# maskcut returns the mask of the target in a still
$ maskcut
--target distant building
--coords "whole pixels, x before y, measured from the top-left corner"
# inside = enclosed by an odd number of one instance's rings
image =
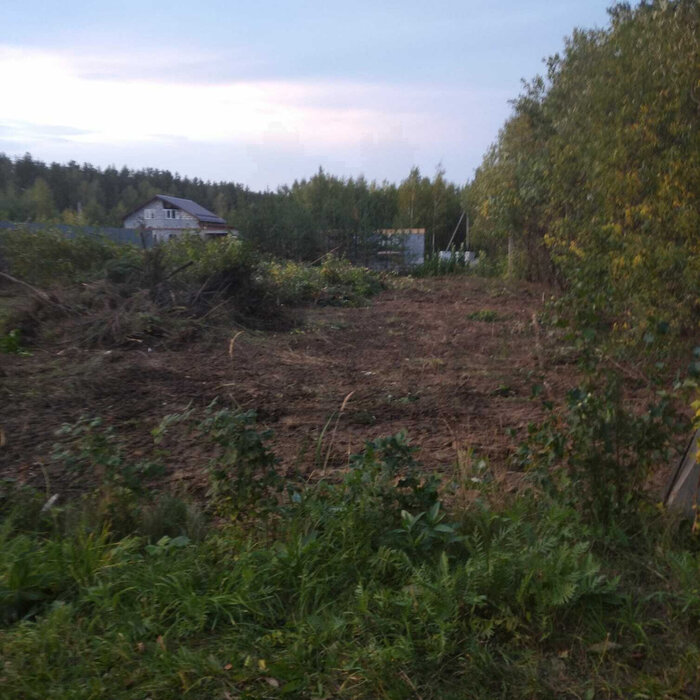
[[[381,229],[376,232],[376,241],[377,247],[370,267],[381,269],[389,269],[394,270],[405,269],[417,266],[424,262],[425,235],[426,228],[403,228],[399,229]]]
[[[475,251],[461,250],[444,250],[438,252],[438,258],[440,263],[449,263],[453,261],[465,265],[474,265],[477,261],[477,255]]]
[[[224,236],[230,233],[234,235],[238,232],[227,226],[225,220],[191,200],[159,194],[140,206],[123,218],[123,227],[129,229],[143,229],[152,231],[155,241],[161,241],[176,237],[185,233],[200,233],[206,236]]]

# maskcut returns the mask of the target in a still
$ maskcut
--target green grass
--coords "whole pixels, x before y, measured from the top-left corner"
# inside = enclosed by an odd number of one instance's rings
[[[581,511],[531,490],[511,499],[498,494],[492,481],[480,480],[480,495],[468,508],[452,508],[440,495],[476,484],[443,484],[422,474],[408,442],[400,435],[366,444],[344,478],[316,483],[263,481],[248,510],[225,489],[212,491],[203,511],[172,496],[157,497],[110,482],[80,502],[41,511],[45,496],[7,484],[0,496],[0,645],[3,698],[333,697],[368,698],[694,697],[698,687],[700,549],[685,527],[654,510],[644,514],[644,526],[625,538],[597,540]],[[250,464],[270,465],[266,433],[256,433],[247,413],[240,416],[212,406],[196,429],[213,440],[211,473],[219,487],[227,472],[239,493],[250,492]],[[185,414],[167,420],[167,430],[191,417]],[[106,460],[104,442],[98,441],[100,458]],[[134,513],[128,525],[124,510]]]
[[[503,320],[503,317],[494,310],[489,310],[485,309],[468,313],[466,316],[468,319],[473,320],[484,322],[491,323]]]
[[[13,354],[23,356],[25,356],[29,354],[21,343],[21,336],[18,329],[13,329],[5,334],[0,333],[0,353]]]

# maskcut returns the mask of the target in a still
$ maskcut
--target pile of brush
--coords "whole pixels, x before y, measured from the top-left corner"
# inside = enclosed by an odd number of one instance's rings
[[[15,289],[13,308],[2,321],[6,330],[17,329],[25,342],[48,341],[82,347],[126,348],[143,346],[177,346],[200,335],[204,329],[222,322],[255,327],[288,326],[292,321],[287,310],[276,303],[274,296],[266,292],[264,281],[256,276],[254,266],[243,261],[202,277],[192,260],[173,266],[168,259],[165,248],[145,250],[135,259],[115,259],[108,262],[101,275],[82,282],[53,287],[48,291],[4,272],[0,273],[4,282]]]

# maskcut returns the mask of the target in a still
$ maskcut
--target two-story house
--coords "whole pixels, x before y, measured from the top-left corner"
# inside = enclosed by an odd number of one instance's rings
[[[191,200],[159,194],[124,217],[123,222],[123,228],[151,230],[156,241],[168,240],[184,233],[198,233],[208,236],[222,236],[235,232],[227,226],[225,220]]]

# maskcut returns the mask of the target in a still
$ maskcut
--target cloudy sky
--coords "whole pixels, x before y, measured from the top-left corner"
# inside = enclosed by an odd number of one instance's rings
[[[521,80],[543,71],[542,58],[562,49],[564,38],[576,27],[606,26],[608,0],[435,0],[275,1],[201,0],[194,2],[131,0],[1,0],[0,9],[0,151],[15,157],[26,152],[46,161],[86,161],[101,166],[156,167],[206,179],[238,181],[256,189],[271,188],[312,174],[321,166],[333,174],[399,181],[414,164],[430,175],[441,162],[451,181],[467,181],[510,111],[508,100],[517,95]]]

